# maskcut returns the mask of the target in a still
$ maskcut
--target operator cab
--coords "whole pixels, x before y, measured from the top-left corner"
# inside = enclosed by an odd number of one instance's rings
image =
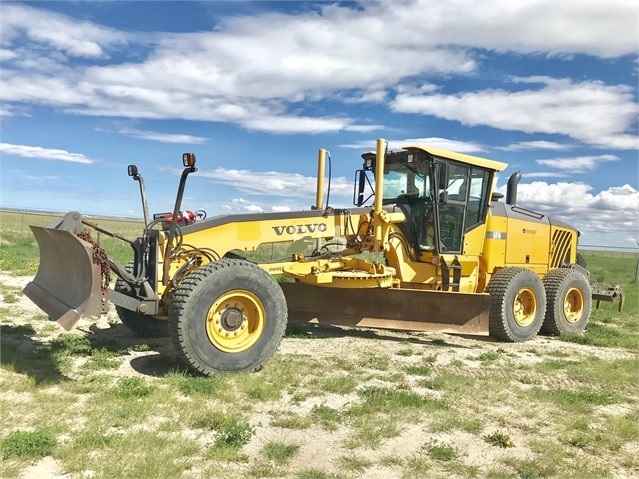
[[[473,157],[451,153],[451,156],[465,157],[456,159],[445,156],[446,152],[429,148],[421,147],[408,147],[401,151],[385,153],[382,188],[384,209],[391,211],[402,210],[406,219],[400,228],[406,239],[417,252],[431,251],[437,253],[463,253],[463,235],[484,223],[487,214],[494,169],[481,165],[475,165],[459,160]],[[374,175],[376,158],[374,153],[363,153],[364,167],[360,171],[356,189],[355,204],[360,206],[375,194],[374,182],[366,174]],[[366,184],[370,189],[370,193],[364,202]]]

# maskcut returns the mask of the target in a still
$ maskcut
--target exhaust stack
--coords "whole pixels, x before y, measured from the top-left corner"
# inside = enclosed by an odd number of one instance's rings
[[[515,207],[517,198],[517,186],[521,178],[521,171],[517,171],[512,174],[508,181],[507,188],[506,203]]]

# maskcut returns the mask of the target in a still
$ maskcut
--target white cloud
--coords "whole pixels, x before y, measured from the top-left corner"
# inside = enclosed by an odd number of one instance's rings
[[[210,179],[215,183],[224,184],[244,193],[253,195],[268,196],[277,196],[293,198],[315,198],[317,178],[304,176],[296,173],[270,172],[257,172],[245,170],[217,168],[211,171],[199,171],[197,176]],[[331,195],[346,196],[352,196],[352,182],[342,177],[331,179]]]
[[[418,95],[397,94],[390,107],[397,112],[430,115],[471,126],[484,125],[499,129],[521,131],[529,133],[560,133],[579,140],[587,144],[615,148],[639,148],[639,138],[628,133],[636,119],[636,106],[632,88],[624,85],[606,85],[597,81],[574,83],[569,79],[556,80],[543,77],[532,77],[526,80],[519,78],[517,82],[542,83],[542,88],[513,91],[497,89],[451,94]]]
[[[473,46],[501,52],[536,53],[542,52],[555,55],[581,53],[607,58],[636,53],[636,30],[637,14],[636,3],[631,0],[580,2],[550,2],[530,0],[521,0],[514,2],[482,2],[478,4],[451,2],[432,2],[428,0],[418,2],[404,2],[408,8],[401,8],[394,2],[387,7],[396,11],[406,25],[413,23],[415,18],[429,18],[419,26],[421,30],[434,33],[442,44],[458,45],[464,47]]]
[[[517,204],[525,208],[543,213],[571,224],[581,231],[613,233],[612,232],[633,234],[639,230],[639,191],[627,184],[621,187],[612,187],[595,194],[592,193],[593,187],[584,183],[576,183],[560,182],[551,184],[540,181],[518,185]],[[505,195],[506,186],[496,189]]]
[[[242,125],[251,130],[256,130],[273,133],[314,133],[329,132],[343,130],[350,126],[350,120],[337,118],[316,118],[304,117],[282,116],[269,116],[253,117],[249,116],[241,121]]]
[[[432,138],[426,138],[406,139],[403,144],[404,146],[411,145],[424,145],[456,152],[461,153],[475,153],[485,151],[485,147],[477,143],[446,139],[444,138],[430,137]]]
[[[1,48],[0,49],[0,61],[5,61],[10,60],[16,58],[17,54],[15,51],[9,49]]]
[[[475,153],[485,151],[485,147],[477,143],[434,137],[429,137],[425,138],[412,138],[401,140],[388,140],[388,148],[391,150],[400,150],[406,146],[422,145],[434,147],[460,153]],[[376,147],[376,140],[367,140],[348,144],[337,145],[342,148],[357,149],[363,151],[375,151]]]
[[[500,52],[566,54],[579,53],[611,58],[636,53],[636,7],[629,1],[606,2],[485,2],[472,8],[461,8],[458,2],[404,1],[400,3],[375,1],[352,4],[308,4],[314,9],[292,14],[268,13],[222,18],[214,30],[177,34],[124,32],[22,4],[4,4],[0,43],[7,61],[3,65],[3,86],[0,96],[4,102],[49,105],[77,114],[131,118],[174,118],[235,123],[249,129],[278,133],[349,131],[369,131],[378,128],[338,114],[312,117],[301,109],[311,103],[330,98],[350,102],[383,102],[390,88],[400,88],[394,103],[395,111],[406,111],[406,103],[416,99],[421,113],[443,115],[442,107],[452,110],[444,116],[469,124],[485,124],[498,128],[564,133],[588,142],[620,148],[635,148],[637,139],[627,131],[628,102],[633,105],[632,97],[623,87],[569,88],[564,98],[556,98],[550,85],[539,94],[521,92],[508,112],[502,91],[457,96],[430,95],[438,86],[421,78],[474,73],[479,67],[477,49]],[[115,53],[129,56],[117,63],[102,63]],[[69,57],[85,58],[89,64],[70,64]],[[492,99],[497,102],[495,111],[486,106]]]
[[[85,155],[77,153],[71,153],[65,150],[45,148],[34,146],[10,144],[6,143],[0,143],[0,152],[7,155],[47,160],[71,162],[85,164],[91,164],[96,161],[85,156]]]
[[[207,142],[208,138],[184,134],[172,134],[159,132],[140,130],[132,128],[121,128],[118,132],[125,135],[147,140],[168,143],[193,144],[201,144]]]
[[[2,30],[1,38],[2,46],[6,46],[23,34],[33,42],[32,46],[48,47],[72,57],[98,58],[107,56],[105,49],[119,46],[127,42],[127,35],[121,32],[86,21],[82,21],[49,11],[28,6],[8,3],[2,6]]]
[[[503,147],[496,147],[497,150],[511,151],[540,150],[553,150],[557,151],[564,150],[568,150],[574,148],[574,146],[569,144],[560,143],[542,140],[537,140],[535,141],[531,141],[514,143]]]
[[[230,213],[263,213],[267,211],[272,212],[286,212],[304,210],[309,208],[305,206],[293,204],[269,204],[268,201],[250,201],[244,198],[235,198],[228,202],[221,205],[216,205],[216,208],[221,206],[222,208]]]
[[[546,159],[534,160],[539,164],[563,170],[567,170],[572,172],[581,173],[586,171],[593,170],[604,163],[609,162],[619,161],[619,157],[609,154],[604,155],[590,156],[583,156],[571,158],[564,158]]]
[[[606,210],[616,210],[614,209],[626,210],[634,213],[635,221],[638,219],[639,213],[639,192],[629,185],[627,184],[620,187],[612,187],[595,196],[592,204],[592,208]]]
[[[558,178],[567,177],[571,176],[567,173],[551,172],[526,172],[526,178]]]
[[[292,208],[290,206],[280,205],[274,205],[272,206],[271,207],[271,211],[276,212],[288,212],[292,211]]]
[[[251,213],[263,213],[264,211],[262,207],[258,205],[253,204],[249,204],[244,206],[244,210],[245,210]]]

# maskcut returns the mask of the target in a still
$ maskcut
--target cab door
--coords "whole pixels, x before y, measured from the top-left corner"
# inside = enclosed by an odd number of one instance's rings
[[[483,168],[452,162],[449,165],[449,175],[446,189],[439,192],[441,201],[438,207],[439,225],[438,229],[439,237],[440,270],[442,289],[465,292],[476,292],[479,276],[479,258],[482,252],[489,195],[493,173]]]

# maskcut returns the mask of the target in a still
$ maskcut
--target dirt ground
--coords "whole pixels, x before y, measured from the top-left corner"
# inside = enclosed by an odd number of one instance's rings
[[[436,348],[438,366],[454,363],[468,374],[481,371],[482,365],[478,353],[507,349],[510,362],[518,366],[533,365],[545,360],[554,352],[558,352],[611,360],[637,357],[637,353],[616,349],[591,347],[539,337],[529,342],[505,345],[483,338],[438,334],[373,331],[351,331],[347,334],[337,334],[329,328],[314,333],[322,337],[322,341],[310,341],[296,336],[285,337],[277,355],[309,355],[319,358],[340,357],[356,360],[363,355],[389,355],[389,348],[397,349],[403,344],[428,347],[429,342],[444,340],[447,347]],[[256,425],[254,436],[244,450],[250,457],[257,456],[263,444],[273,440],[296,442],[302,445],[291,467],[299,466],[325,468],[327,457],[334,457],[344,454],[343,444],[349,433],[348,428],[339,428],[334,431],[319,429],[294,430],[271,427],[272,411],[277,410],[308,414],[313,407],[322,404],[339,410],[358,400],[357,394],[329,394],[318,398],[310,398],[298,403],[291,402],[289,397],[267,402],[254,409],[250,422]],[[484,470],[507,457],[524,459],[530,455],[529,441],[524,428],[509,430],[514,447],[508,448],[491,447],[474,434],[455,429],[448,432],[430,432],[420,424],[404,428],[400,435],[385,442],[381,449],[357,451],[358,455],[373,460],[380,456],[404,456],[418,444],[437,442],[455,445],[466,462]],[[122,326],[112,327],[119,320],[112,310],[109,315],[93,323],[82,319],[75,331],[79,334],[95,333],[97,329],[125,345],[139,342]],[[123,377],[145,377],[162,375],[162,371],[153,370],[155,362],[144,359],[159,353],[155,350],[141,352],[133,351],[118,369],[108,373]],[[54,458],[46,457],[23,471],[21,478],[39,478],[62,479],[68,477]],[[42,312],[29,300],[21,295],[17,302],[4,303],[0,294],[0,307],[12,308],[12,324],[26,324],[29,317]],[[385,479],[402,476],[392,467],[375,464],[362,476],[371,479]],[[0,272],[0,283],[7,287],[22,288],[31,277],[15,277]],[[621,415],[633,410],[632,403],[601,407],[600,414]],[[614,478],[629,479],[637,472],[620,468],[614,471]],[[624,445],[624,451],[632,455],[639,455],[639,443],[633,442]],[[392,361],[410,364],[415,361],[415,357],[394,355]],[[503,406],[504,411],[493,411],[494,416],[509,415],[508,406]],[[531,370],[526,382],[535,385],[535,372]],[[381,379],[373,379],[366,386],[385,385]],[[65,331],[60,328],[50,333],[52,338]],[[557,381],[566,381],[566,386],[570,385],[569,379],[558,377]],[[437,391],[428,390],[427,394],[436,396]],[[484,430],[485,435],[491,433],[490,426]],[[40,342],[50,339],[38,337]],[[418,386],[412,385],[414,390],[419,390]]]

